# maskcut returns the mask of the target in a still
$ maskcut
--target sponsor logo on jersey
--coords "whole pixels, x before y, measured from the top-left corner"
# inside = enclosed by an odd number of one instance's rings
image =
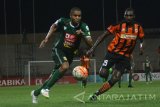
[[[66,34],[64,40],[64,47],[70,48],[74,47],[75,43],[77,40],[77,39],[76,35],[71,34],[67,33]]]
[[[127,39],[131,39],[135,40],[137,37],[137,35],[132,35],[126,34],[122,34],[121,33],[120,38]]]

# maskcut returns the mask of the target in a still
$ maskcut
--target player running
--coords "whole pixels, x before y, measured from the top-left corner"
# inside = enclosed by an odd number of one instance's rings
[[[92,41],[90,33],[89,28],[85,23],[81,21],[81,16],[82,12],[81,11],[78,7],[75,7],[70,10],[70,18],[62,18],[58,19],[55,23],[52,24],[49,31],[44,40],[43,39],[39,47],[42,48],[44,47],[54,33],[55,31],[59,30],[60,32],[59,38],[55,44],[52,49],[52,53],[53,59],[55,63],[55,66],[50,76],[41,87],[31,92],[32,98],[32,103],[38,103],[37,99],[40,94],[42,94],[44,97],[49,98],[49,92],[52,86],[61,78],[62,78],[65,73],[69,68],[69,67],[72,62],[74,56],[74,52],[78,49],[82,38],[84,38],[85,41],[90,48],[92,45]]]
[[[125,20],[119,23],[114,25],[110,25],[107,29],[102,35],[98,37],[97,41],[95,42],[93,46],[87,53],[88,55],[92,53],[95,49],[102,41],[106,37],[109,35],[113,34],[114,36],[113,40],[112,40],[108,46],[106,55],[103,63],[99,72],[99,75],[104,78],[108,78],[108,73],[107,75],[109,68],[110,68],[115,65],[115,69],[110,80],[108,82],[104,83],[102,87],[92,95],[91,95],[89,99],[92,100],[96,100],[98,96],[109,90],[110,88],[114,86],[115,83],[119,81],[124,70],[127,69],[129,72],[131,69],[130,60],[130,56],[132,53],[136,44],[137,39],[141,40],[140,41],[140,55],[144,54],[143,53],[143,41],[144,33],[143,29],[141,25],[134,21],[135,16],[134,11],[132,8],[127,8],[124,14],[124,16]]]

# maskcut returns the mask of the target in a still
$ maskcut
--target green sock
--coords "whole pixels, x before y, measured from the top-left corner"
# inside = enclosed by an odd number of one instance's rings
[[[129,75],[129,86],[133,85],[131,83],[132,79],[132,75]]]
[[[50,78],[44,88],[45,89],[50,89],[61,77],[65,74],[61,72],[60,72],[58,68],[56,71],[55,69],[55,73],[54,71],[52,75]]]
[[[40,95],[40,91],[45,87],[49,80],[50,79],[46,80],[42,86],[36,90],[34,92],[35,97],[36,96]]]
[[[41,90],[44,89],[49,89],[60,79],[63,75],[64,74],[58,71],[60,70],[55,70],[51,73],[53,74],[49,77],[49,79],[45,81],[45,82],[41,87],[34,91],[34,95],[37,96],[39,95]]]
[[[121,87],[121,78],[118,82],[118,86]]]

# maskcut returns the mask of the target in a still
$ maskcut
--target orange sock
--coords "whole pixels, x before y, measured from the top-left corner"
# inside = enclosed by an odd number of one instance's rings
[[[111,86],[107,81],[106,84],[105,82],[101,88],[100,88],[96,94],[97,95],[103,94],[105,92],[111,88]]]

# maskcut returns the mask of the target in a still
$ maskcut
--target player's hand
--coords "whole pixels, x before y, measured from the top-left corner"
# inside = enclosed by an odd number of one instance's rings
[[[41,48],[45,47],[45,46],[48,41],[49,40],[46,39],[42,40],[42,41],[39,46],[39,48]]]
[[[77,30],[76,33],[76,34],[80,35],[78,34],[83,34],[84,32],[80,29],[81,30]]]

